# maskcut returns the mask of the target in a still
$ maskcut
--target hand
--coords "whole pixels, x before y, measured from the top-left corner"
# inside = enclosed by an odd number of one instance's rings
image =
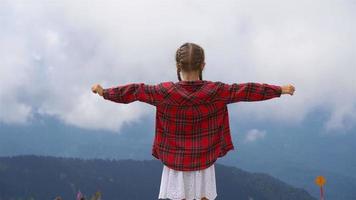
[[[102,89],[101,85],[97,84],[94,84],[91,88],[91,89],[93,93],[97,93],[101,96],[103,96],[103,87]]]
[[[281,87],[282,89],[282,94],[288,94],[293,95],[295,91],[295,89],[293,85],[289,84],[287,85],[285,85]]]

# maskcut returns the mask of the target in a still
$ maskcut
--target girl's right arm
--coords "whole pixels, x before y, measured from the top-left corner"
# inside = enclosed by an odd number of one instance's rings
[[[295,91],[293,86],[289,84],[290,85],[280,86],[263,83],[248,82],[246,83],[239,83],[227,84],[223,83],[223,91],[222,95],[225,100],[227,104],[242,101],[258,101],[267,100],[272,98],[279,97],[283,94],[288,94],[293,95],[294,91]]]

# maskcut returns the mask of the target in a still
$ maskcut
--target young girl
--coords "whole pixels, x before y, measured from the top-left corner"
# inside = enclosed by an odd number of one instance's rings
[[[177,74],[179,82],[164,82],[154,85],[150,85],[143,83],[133,83],[104,89],[98,84],[92,85],[92,91],[107,100],[125,104],[135,101],[145,102],[156,107],[156,115],[155,136],[152,148],[152,155],[163,163],[163,169],[159,195],[159,199],[189,200],[196,199],[215,199],[217,195],[214,164],[217,159],[226,155],[228,151],[234,149],[230,133],[227,104],[242,101],[260,101],[278,97],[282,94],[293,94],[295,90],[292,85],[279,86],[252,82],[227,84],[222,82],[203,80],[202,73],[205,65],[204,51],[199,45],[192,43],[185,43],[176,51],[176,60]]]

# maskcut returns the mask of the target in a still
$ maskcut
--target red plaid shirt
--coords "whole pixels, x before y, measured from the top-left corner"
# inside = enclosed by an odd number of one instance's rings
[[[164,82],[154,85],[149,85],[142,83],[133,83],[105,89],[103,93],[103,98],[114,102],[126,104],[135,101],[141,101],[152,105],[156,107],[156,115],[155,136],[152,148],[152,155],[163,162],[167,166],[175,170],[186,171],[202,170],[212,165],[219,157],[223,157],[230,150],[234,149],[230,133],[227,104],[242,101],[261,101],[281,96],[282,91],[280,86],[252,82],[227,84],[220,82],[215,82],[203,80],[195,81]]]

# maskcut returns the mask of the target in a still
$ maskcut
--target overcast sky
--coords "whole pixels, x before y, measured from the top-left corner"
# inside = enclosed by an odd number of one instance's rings
[[[125,105],[106,101],[91,92],[91,84],[100,83],[104,88],[128,83],[139,82],[153,84],[165,81],[177,81],[174,56],[177,48],[185,42],[193,42],[202,46],[206,54],[206,66],[203,73],[203,79],[229,83],[238,82],[258,82],[278,85],[293,84],[297,90],[293,96],[285,95],[278,99],[255,103],[244,103],[228,106],[231,114],[238,113],[252,119],[263,120],[271,120],[275,123],[294,124],[301,123],[308,113],[318,110],[328,113],[328,119],[324,122],[325,131],[338,132],[356,127],[356,24],[356,0],[301,0],[297,1],[275,0],[266,1],[260,0],[223,0],[216,2],[190,0],[168,1],[162,0],[90,1],[7,1],[1,0],[0,8],[0,123],[20,125],[33,123],[37,115],[52,116],[68,124],[87,129],[119,131],[123,123],[129,123],[139,119],[145,115],[154,115],[155,108],[149,105],[137,102]],[[250,140],[265,135],[255,132]]]

